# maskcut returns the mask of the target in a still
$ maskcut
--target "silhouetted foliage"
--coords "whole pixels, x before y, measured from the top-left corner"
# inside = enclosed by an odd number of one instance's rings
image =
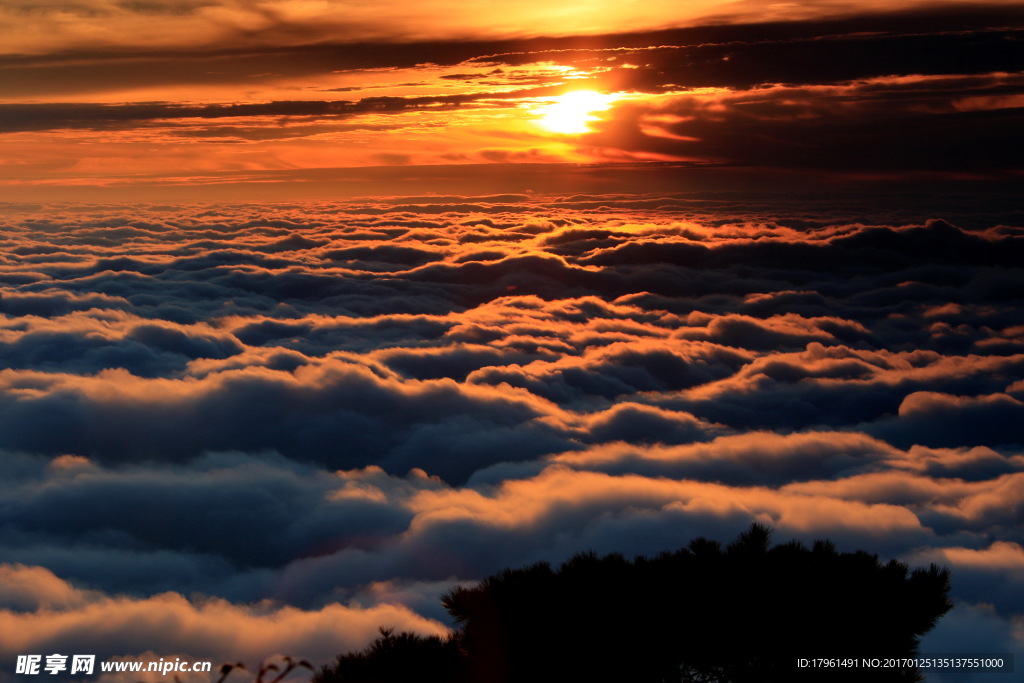
[[[468,588],[456,588],[445,595],[442,602],[459,626],[448,640],[387,632],[365,651],[341,656],[335,665],[319,671],[313,683],[563,683],[573,681],[620,683],[787,683],[791,681],[920,681],[916,670],[798,669],[797,657],[903,657],[915,654],[918,641],[950,607],[948,571],[935,567],[913,570],[898,562],[881,563],[877,556],[863,552],[841,553],[829,542],[816,542],[811,549],[797,542],[771,547],[769,529],[756,524],[726,547],[702,538],[675,552],[630,561],[619,555],[579,554],[555,570],[545,563],[502,572]]]
[[[256,671],[254,683],[279,683],[283,680],[295,669],[302,668],[313,670],[313,666],[306,659],[298,660],[285,654],[281,659],[284,667],[272,661],[262,661]],[[232,663],[225,663],[219,668],[220,675],[216,683],[224,683],[233,670],[247,670],[242,661]],[[175,674],[174,679],[176,683],[180,683],[180,678]]]
[[[466,680],[464,673],[465,658],[459,646],[457,632],[446,638],[403,632],[396,635],[392,629],[381,628],[379,637],[365,650],[339,656],[333,666],[322,668],[313,678],[314,683],[455,683]]]

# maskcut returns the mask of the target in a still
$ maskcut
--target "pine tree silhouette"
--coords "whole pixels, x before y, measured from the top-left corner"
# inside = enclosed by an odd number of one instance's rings
[[[458,627],[448,639],[385,631],[367,650],[340,656],[335,664],[318,672],[312,683],[646,683],[763,683],[871,681],[901,683],[921,680],[917,670],[809,669],[795,666],[799,657],[907,657],[915,654],[919,639],[950,609],[948,571],[934,566],[913,571],[898,561],[883,562],[867,552],[839,553],[832,543],[819,541],[810,548],[795,542],[772,547],[770,529],[756,524],[727,546],[700,537],[678,551],[630,561],[618,554],[599,557],[591,553],[579,554],[555,570],[543,563],[519,569],[507,569],[472,586],[452,589],[441,600]]]
[[[393,629],[381,628],[379,637],[362,652],[352,652],[338,657],[333,666],[323,668],[313,677],[313,681],[324,683],[342,682],[379,683],[456,683],[466,680],[464,672],[465,660],[459,646],[457,633],[447,638],[403,632],[396,635]]]

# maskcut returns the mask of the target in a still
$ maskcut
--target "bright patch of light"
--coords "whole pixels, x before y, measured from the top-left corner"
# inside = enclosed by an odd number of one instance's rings
[[[554,102],[539,108],[540,117],[537,122],[542,127],[551,132],[563,134],[580,134],[591,132],[590,123],[598,119],[594,114],[608,109],[618,96],[584,90],[567,93],[554,98]]]

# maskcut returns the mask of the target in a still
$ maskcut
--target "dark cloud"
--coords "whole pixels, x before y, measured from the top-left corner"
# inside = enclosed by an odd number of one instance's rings
[[[1024,403],[1007,394],[996,394],[976,396],[959,396],[935,392],[915,392],[905,397],[900,405],[898,417],[889,419],[868,428],[871,432],[897,444],[919,444],[942,447],[987,445],[1020,448],[1024,445],[1024,439],[1018,427],[1024,417]]]
[[[17,505],[6,510],[3,524],[11,531],[6,550],[17,561],[37,560],[46,552],[40,545],[77,547],[76,553],[99,554],[102,548],[138,556],[135,561],[124,557],[125,568],[107,576],[91,572],[86,562],[74,569],[70,557],[57,564],[65,572],[110,590],[152,590],[153,568],[143,569],[145,563],[171,558],[175,564],[192,564],[196,575],[182,576],[169,571],[159,574],[162,588],[185,591],[204,590],[203,581],[225,581],[230,567],[238,571],[250,568],[281,566],[295,558],[336,552],[345,547],[371,548],[384,537],[404,531],[412,516],[373,496],[372,489],[347,486],[345,479],[299,466],[278,456],[250,457],[235,453],[206,456],[182,469],[160,467],[105,470],[83,460],[59,459],[40,475],[56,485],[42,488],[24,485]]]
[[[433,105],[446,105],[455,106],[481,99],[482,95],[441,95],[408,98],[398,97],[369,97],[354,101],[280,101],[267,103],[213,104],[197,106],[155,102],[135,104],[72,104],[68,103],[28,104],[0,104],[3,123],[0,132],[77,128],[104,130],[141,122],[160,121],[171,119],[205,119],[259,117],[288,117],[332,119],[366,113],[386,113]]]
[[[911,71],[906,77],[888,76],[878,78],[882,82],[838,81],[826,86],[790,85],[775,79],[747,89],[709,94],[680,94],[660,103],[624,103],[581,142],[593,145],[593,150],[626,150],[632,153],[672,155],[676,158],[765,167],[810,168],[850,171],[870,169],[877,170],[1008,171],[1016,168],[1021,151],[1009,132],[1020,126],[1020,76],[1000,73],[984,79],[963,78],[956,90]]]

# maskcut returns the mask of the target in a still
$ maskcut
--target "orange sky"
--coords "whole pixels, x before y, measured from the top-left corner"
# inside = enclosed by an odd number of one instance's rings
[[[999,47],[1021,22],[1016,4],[909,3],[900,9],[869,3],[664,2],[500,3],[360,3],[298,0],[159,2],[92,1],[60,3],[8,2],[0,12],[0,199],[137,198],[188,194],[183,188],[245,188],[239,196],[260,196],[268,185],[288,184],[327,196],[359,194],[359,177],[344,169],[378,167],[377,177],[415,179],[410,167],[537,163],[638,164],[673,162],[683,166],[818,169],[857,173],[887,171],[1005,172],[1019,167],[998,153],[976,160],[978,141],[967,140],[945,160],[926,150],[934,139],[974,125],[968,116],[996,116],[1012,128],[1024,101],[1022,64]],[[906,124],[919,138],[908,141],[896,129]],[[308,173],[320,174],[323,185],[312,191]],[[544,190],[517,184],[508,191]],[[860,153],[879,141],[875,155]]]

